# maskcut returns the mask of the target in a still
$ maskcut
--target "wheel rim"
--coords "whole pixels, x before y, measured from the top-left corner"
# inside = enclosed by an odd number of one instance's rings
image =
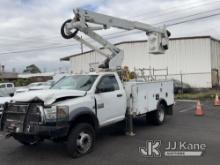
[[[164,119],[164,117],[165,115],[163,110],[161,110],[163,109],[159,110],[159,119],[162,123]]]
[[[92,138],[89,134],[84,132],[80,132],[77,138],[77,148],[78,152],[83,154],[84,153],[88,152],[92,145]]]

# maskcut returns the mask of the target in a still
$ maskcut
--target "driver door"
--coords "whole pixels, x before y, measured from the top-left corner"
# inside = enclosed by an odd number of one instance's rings
[[[95,96],[96,100],[97,110],[97,116],[99,120],[101,126],[102,126],[117,122],[123,119],[124,119],[125,115],[126,107],[126,98],[124,90],[120,88],[116,78],[115,75],[104,75],[100,80],[96,88]]]

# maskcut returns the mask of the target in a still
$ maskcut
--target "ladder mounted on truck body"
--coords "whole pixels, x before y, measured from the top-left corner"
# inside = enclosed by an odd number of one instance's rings
[[[98,68],[111,69],[116,69],[121,67],[123,60],[124,56],[124,52],[120,49],[99,35],[95,31],[99,30],[108,29],[112,27],[130,31],[136,29],[145,32],[148,37],[149,46],[149,53],[154,54],[163,54],[168,48],[168,44],[170,32],[166,30],[165,26],[162,28],[155,27],[148,24],[143,23],[135,21],[131,21],[106,15],[82,9],[73,10],[75,17],[64,22],[61,28],[61,34],[65,39],[69,39],[73,38],[78,41],[106,57],[106,60]],[[110,50],[111,54],[108,54],[103,51],[77,35],[79,31],[83,33],[103,46],[104,49]]]

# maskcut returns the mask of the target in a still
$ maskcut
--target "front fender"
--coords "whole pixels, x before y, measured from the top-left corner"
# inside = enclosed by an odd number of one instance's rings
[[[92,124],[95,128],[96,130],[99,126],[99,122],[97,116],[93,111],[93,110],[87,107],[81,107],[70,111],[69,118],[71,123],[80,122],[80,121],[84,122],[88,122]]]

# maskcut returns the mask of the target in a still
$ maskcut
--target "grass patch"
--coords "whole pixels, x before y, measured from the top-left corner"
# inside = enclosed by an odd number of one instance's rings
[[[213,90],[209,90],[209,91],[198,92],[192,93],[176,94],[175,97],[176,99],[180,99],[193,100],[199,99],[204,100],[212,100],[214,99],[216,94],[218,94],[219,97],[220,95],[220,91]]]

